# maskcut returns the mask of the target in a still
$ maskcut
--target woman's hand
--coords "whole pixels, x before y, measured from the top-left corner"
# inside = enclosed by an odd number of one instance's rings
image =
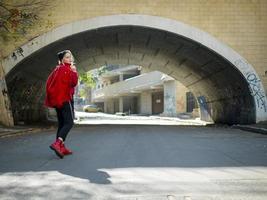
[[[71,69],[74,71],[76,71],[76,66],[75,65],[71,65]]]

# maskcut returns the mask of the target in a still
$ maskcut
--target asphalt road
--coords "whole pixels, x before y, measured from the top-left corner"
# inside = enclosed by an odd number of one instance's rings
[[[72,129],[67,139],[66,145],[72,149],[75,154],[59,159],[48,147],[55,137],[54,131],[30,134],[0,139],[0,199],[72,199],[143,200],[181,200],[240,199],[267,200],[267,136],[229,128],[138,125],[92,125],[85,127],[80,127]]]

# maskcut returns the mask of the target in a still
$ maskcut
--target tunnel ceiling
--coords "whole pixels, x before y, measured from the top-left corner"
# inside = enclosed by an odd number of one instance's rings
[[[158,30],[144,27],[128,26],[119,26],[117,27],[108,27],[80,33],[60,40],[45,47],[24,60],[15,67],[8,73],[6,78],[15,120],[32,121],[39,120],[45,117],[43,103],[45,87],[45,82],[52,69],[56,66],[57,62],[56,53],[64,49],[70,49],[74,54],[79,72],[87,71],[108,64],[116,64],[125,65],[129,64],[140,65],[147,71],[152,71],[157,70],[167,74],[179,81],[187,87],[194,93],[196,97],[205,97],[209,112],[213,120],[216,122],[232,124],[235,123],[251,123],[255,122],[255,111],[253,99],[249,91],[247,83],[237,69],[225,59],[198,43],[166,31]]]

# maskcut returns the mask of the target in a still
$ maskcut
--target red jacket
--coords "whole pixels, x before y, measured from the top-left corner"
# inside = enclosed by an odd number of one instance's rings
[[[78,73],[72,70],[69,64],[64,63],[64,65],[62,64],[58,65],[52,72],[49,76],[46,82],[46,95],[44,105],[48,107],[56,108],[60,108],[63,106],[63,102],[72,100],[73,98],[75,85],[76,87],[78,80]]]

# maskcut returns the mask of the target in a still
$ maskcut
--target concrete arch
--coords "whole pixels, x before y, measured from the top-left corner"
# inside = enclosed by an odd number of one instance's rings
[[[15,68],[15,67],[26,61],[33,55],[37,53],[46,47],[69,37],[89,31],[97,30],[112,27],[130,26],[135,27],[141,27],[153,30],[158,30],[163,31],[187,40],[192,41],[196,44],[206,48],[217,55],[218,55],[231,65],[236,68],[245,81],[250,91],[250,95],[253,97],[255,113],[255,121],[258,122],[267,119],[267,101],[263,86],[258,75],[254,69],[245,59],[232,49],[209,34],[193,27],[177,21],[161,17],[135,14],[125,14],[119,15],[103,16],[79,21],[64,25],[57,28],[30,41],[2,61],[2,65],[7,77]],[[170,70],[166,73],[170,74],[174,71]],[[41,84],[38,81],[31,84]],[[207,81],[205,86],[209,86]],[[35,62],[33,58],[33,62]]]

